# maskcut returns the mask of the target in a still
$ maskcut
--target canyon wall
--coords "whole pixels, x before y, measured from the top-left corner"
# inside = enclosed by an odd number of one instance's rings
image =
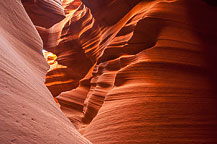
[[[9,13],[1,13],[1,18],[6,19],[1,25],[3,31],[1,48],[2,60],[1,75],[2,79],[0,84],[5,93],[1,98],[1,104],[4,110],[1,117],[5,130],[1,130],[3,140],[8,141],[11,134],[17,136],[15,143],[20,143],[25,140],[31,143],[84,143],[89,143],[88,140],[95,144],[116,144],[125,143],[132,144],[136,143],[145,144],[190,144],[194,143],[201,144],[217,144],[217,97],[216,88],[217,34],[217,9],[211,1],[199,0],[87,0],[53,0],[49,1],[43,0],[21,0],[33,24],[25,13],[21,4],[18,0],[11,5],[12,0],[6,3],[1,1],[1,10],[8,12],[15,8],[21,11],[13,10],[15,14]],[[50,66],[49,71],[41,55],[42,47],[49,52],[45,54]],[[52,98],[51,94],[56,98],[60,104],[61,112]],[[48,70],[45,80],[43,79],[47,69]],[[62,111],[67,116],[69,120],[64,117]],[[17,131],[8,130],[15,127]],[[33,27],[34,23],[39,35]],[[13,98],[15,93],[19,98]],[[43,83],[44,81],[51,95]],[[8,102],[12,105],[4,105]]]
[[[213,144],[217,142],[216,136],[217,130],[215,78],[216,71],[215,67],[216,57],[216,41],[217,23],[214,18],[217,14],[216,7],[209,5],[203,1],[171,0],[165,0],[145,1],[137,0],[133,1],[127,0],[108,0],[102,1],[98,0],[90,1],[88,0],[78,1],[63,0],[63,7],[67,17],[61,22],[49,29],[45,30],[39,29],[42,37],[45,41],[44,48],[56,54],[58,63],[68,67],[60,73],[62,73],[62,84],[57,73],[52,76],[51,72],[48,73],[48,80],[60,86],[58,89],[53,89],[49,83],[48,88],[56,94],[61,93],[57,97],[63,111],[82,134],[92,142],[97,144],[126,143],[160,143],[164,144],[173,143],[187,144],[198,143]],[[61,85],[66,85],[65,81],[70,80],[79,82],[76,86],[71,84],[71,90],[61,89]],[[72,70],[70,78],[67,70]]]
[[[0,105],[1,109],[0,116],[0,143],[3,144],[71,144],[69,143],[78,144],[86,144],[91,143],[83,137],[75,128],[70,121],[66,118],[53,99],[53,97],[46,87],[44,83],[45,76],[48,69],[48,65],[45,60],[42,53],[42,41],[33,24],[26,13],[24,8],[19,0],[9,0],[5,1],[0,1]]]

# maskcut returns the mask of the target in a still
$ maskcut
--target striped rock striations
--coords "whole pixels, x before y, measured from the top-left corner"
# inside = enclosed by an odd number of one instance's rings
[[[0,105],[1,109],[0,116],[0,144],[69,144],[71,143],[76,144],[87,144],[91,143],[79,133],[70,121],[69,121],[58,107],[49,91],[44,83],[44,79],[48,68],[48,65],[45,60],[42,53],[42,48],[43,46],[42,41],[34,26],[28,16],[20,0],[9,0],[5,1],[0,1],[0,80]]]
[[[213,19],[217,14],[216,7],[211,6],[203,1],[171,0],[165,0],[145,1],[137,0],[133,1],[109,0],[102,1],[98,0],[91,1],[87,0],[63,0],[62,3],[66,18],[48,29],[41,27],[37,27],[40,34],[44,42],[44,49],[45,49],[57,55],[56,61],[63,66],[67,67],[60,72],[60,69],[53,69],[48,72],[46,83],[49,89],[58,100],[63,111],[81,133],[93,143],[168,143],[216,143],[217,121],[216,113],[215,72],[214,64],[216,51],[216,34],[217,30],[216,26],[217,22]],[[74,83],[67,83],[70,79]]]
[[[39,33],[43,41],[43,48],[49,52],[45,54],[51,66],[46,76],[45,84],[52,94],[58,101],[62,110],[85,139],[80,134],[75,138],[68,133],[62,133],[58,140],[63,137],[65,143],[69,140],[78,138],[87,142],[86,138],[95,144],[142,143],[153,144],[184,144],[201,143],[212,144],[217,143],[217,107],[216,77],[217,45],[217,22],[215,18],[217,14],[217,8],[214,3],[208,0],[102,0],[50,0],[35,0],[30,1],[22,0],[23,4],[26,10]],[[51,111],[51,116],[55,115],[59,121],[66,121],[65,127],[69,125],[56,106]],[[52,19],[46,21],[48,14]],[[72,135],[76,132],[72,127]],[[62,126],[57,122],[57,127]]]
[[[89,125],[82,130],[83,135],[94,143],[166,143],[217,143],[217,138],[216,95],[215,88],[210,78],[214,79],[212,71],[216,72],[214,67],[216,60],[216,43],[217,37],[216,20],[212,20],[217,14],[216,8],[214,8],[201,1],[188,1],[181,0],[168,2],[158,1],[142,1],[136,5],[118,21],[114,24],[108,26],[108,34],[103,35],[112,36],[107,38],[106,45],[98,60],[93,73],[93,77],[90,82],[91,88],[84,103],[84,120],[93,118]],[[102,17],[95,21],[105,20]],[[106,17],[110,22],[113,18]],[[200,10],[203,14],[197,15]],[[208,65],[212,62],[212,66]],[[213,52],[210,55],[209,51]]]
[[[62,3],[66,16],[64,20],[49,29],[38,29],[44,41],[44,48],[56,54],[58,63],[68,67],[64,73],[70,68],[70,73],[73,80],[77,82],[77,85],[71,84],[67,87],[73,89],[67,91],[60,85],[65,85],[64,81],[58,83],[58,88],[53,89],[49,84],[48,87],[52,93],[58,89],[58,96],[56,95],[62,110],[82,134],[92,142],[97,143],[109,144],[114,143],[168,143],[217,143],[216,135],[217,129],[215,79],[216,70],[213,66],[216,59],[216,34],[217,30],[216,26],[217,22],[213,19],[217,14],[217,9],[204,1],[168,0],[143,1],[139,0],[132,1],[128,0],[107,0],[103,1],[97,0],[74,0],[63,0]],[[54,84],[60,76],[56,75],[52,80]],[[70,76],[65,75],[64,80],[68,81]]]

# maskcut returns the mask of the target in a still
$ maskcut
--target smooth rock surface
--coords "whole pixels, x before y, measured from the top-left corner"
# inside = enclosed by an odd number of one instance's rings
[[[9,0],[5,1],[0,1],[0,76],[0,105],[1,109],[0,116],[0,143],[3,144],[88,144],[90,142],[82,136],[65,116],[54,101],[52,96],[44,83],[45,75],[48,69],[48,65],[45,60],[42,54],[42,42],[40,37],[30,19],[23,8],[22,3],[18,0]]]
[[[130,143],[178,143],[183,144],[202,143],[213,144],[217,142],[216,92],[214,83],[215,79],[212,74],[215,70],[213,62],[217,59],[209,54],[212,50],[212,55],[216,54],[216,26],[217,22],[213,19],[217,14],[216,8],[209,5],[202,1],[173,0],[169,1],[158,0],[154,1],[136,1],[132,3],[127,1],[123,2],[117,1],[95,1],[95,5],[92,1],[84,0],[85,8],[81,2],[82,10],[80,17],[72,17],[70,26],[75,28],[73,32],[74,38],[79,41],[87,57],[91,58],[93,68],[88,72],[92,74],[88,78],[85,88],[81,85],[76,89],[62,93],[58,97],[62,109],[71,120],[77,127],[82,134],[92,142],[97,144]],[[79,13],[79,9],[74,14]],[[81,30],[76,35],[77,30]]]
[[[0,94],[1,106],[3,110],[1,114],[1,135],[3,142],[16,143],[81,143],[108,144],[211,144],[217,144],[217,79],[216,74],[217,48],[217,8],[214,3],[208,0],[103,0],[50,0],[22,1],[28,14],[32,20],[33,24],[27,16],[20,2],[10,0],[6,2],[0,2],[1,10],[1,48]],[[49,70],[41,53],[42,47],[56,55],[46,56],[51,66]],[[49,12],[40,11],[42,19],[38,19],[32,12],[32,8],[42,8]],[[53,100],[52,95],[57,99],[61,109],[69,119],[65,117]],[[49,14],[53,20],[41,21],[48,18]],[[34,29],[33,23],[40,34]],[[45,78],[46,69],[48,71]]]

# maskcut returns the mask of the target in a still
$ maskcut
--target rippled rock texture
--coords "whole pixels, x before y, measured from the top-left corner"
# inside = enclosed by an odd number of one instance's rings
[[[48,69],[48,65],[45,60],[42,54],[42,49],[43,45],[39,35],[24,9],[21,2],[18,0],[8,0],[4,1],[0,1],[0,105],[1,109],[0,114],[0,143],[3,144],[71,144],[69,143],[78,144],[86,144],[91,143],[83,137],[75,128],[72,124],[64,115],[58,107],[49,91],[44,84],[45,75]]]
[[[30,1],[22,0],[23,4],[26,10],[39,33],[43,41],[43,48],[48,51],[45,55],[51,66],[47,74],[45,83],[52,94],[58,101],[62,110],[71,121],[79,132],[86,138],[95,144],[132,144],[137,143],[144,144],[190,144],[194,143],[201,144],[217,144],[217,97],[216,88],[217,36],[217,8],[214,3],[208,0],[102,0],[57,0],[34,0]],[[56,106],[51,110],[53,115],[63,115],[52,111],[58,110]],[[30,37],[32,41],[39,37],[35,35]],[[70,139],[70,136],[63,133],[64,141],[66,137]],[[39,85],[43,87],[42,80]],[[58,121],[64,121],[58,117]],[[59,141],[62,137],[57,136]]]

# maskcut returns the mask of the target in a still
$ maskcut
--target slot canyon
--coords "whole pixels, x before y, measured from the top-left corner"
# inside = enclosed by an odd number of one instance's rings
[[[0,0],[0,130],[0,144],[217,144],[217,2],[213,0]]]

